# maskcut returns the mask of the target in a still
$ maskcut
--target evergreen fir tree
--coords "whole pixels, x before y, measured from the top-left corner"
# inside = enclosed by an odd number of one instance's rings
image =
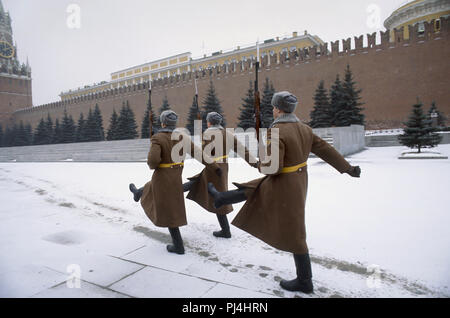
[[[364,125],[364,117],[365,117],[362,113],[363,109],[361,106],[364,104],[360,102],[361,98],[360,95],[362,90],[356,88],[356,83],[353,78],[353,75],[348,64],[345,73],[344,80],[342,84],[344,95],[345,104],[348,111],[348,119],[349,125],[355,124],[356,125]],[[347,111],[342,113],[342,117],[344,113],[347,113]],[[340,113],[337,117],[341,117]]]
[[[11,127],[6,127],[4,139],[4,143],[5,147],[14,147],[15,142],[15,138],[17,131],[17,125],[15,124]]]
[[[18,131],[19,129],[16,123],[14,123],[12,127],[11,126],[9,141],[9,145],[12,147],[17,146],[17,141]]]
[[[47,130],[46,123],[42,117],[38,125],[35,130],[33,140],[33,144],[36,145],[41,145],[45,143],[46,142],[47,134]]]
[[[0,147],[1,147],[5,146],[3,144],[3,139],[4,135],[3,131],[3,127],[0,122]]]
[[[32,145],[33,137],[32,129],[31,124],[27,123],[25,126],[25,135],[26,145]]]
[[[43,139],[42,144],[52,144],[53,142],[54,131],[53,126],[53,122],[50,116],[50,114],[48,114],[46,124],[46,130],[45,135]]]
[[[200,120],[202,119],[202,115],[200,110],[198,107],[198,101],[196,101],[196,96],[194,96],[193,99],[192,105],[190,106],[188,116],[186,127],[186,129],[188,129],[191,135],[194,135],[194,121],[196,120]]]
[[[264,84],[263,93],[263,97],[260,104],[261,114],[262,119],[261,122],[261,127],[264,128],[269,128],[273,121],[274,120],[273,115],[273,108],[271,104],[272,98],[275,92],[275,90],[272,83],[269,84],[269,80],[267,77]]]
[[[99,108],[98,104],[96,104],[93,113],[94,120],[96,124],[95,136],[94,139],[96,141],[101,141],[105,140],[104,130],[103,125],[103,121],[100,109]]]
[[[8,140],[9,142],[10,131],[10,127],[7,126],[4,131],[3,135],[3,139],[2,141],[3,147],[8,147],[10,146]]]
[[[430,119],[433,125],[433,118],[431,118],[431,114],[434,113],[438,114],[437,115],[437,122],[436,120],[437,127],[435,127],[439,130],[442,130],[445,126],[446,128],[446,118],[444,114],[442,113],[437,109],[435,101],[433,101],[430,108],[428,112],[428,119]]]
[[[87,142],[90,142],[95,141],[95,140],[97,125],[96,121],[93,114],[92,109],[89,109],[88,115],[86,120],[85,129],[85,137]]]
[[[150,132],[150,114],[152,114],[152,133],[154,134],[156,133],[156,129],[158,124],[157,119],[151,105],[150,105],[149,101],[147,101],[147,105],[146,112],[145,112],[141,127],[141,138],[144,139],[149,138]]]
[[[116,136],[116,140],[121,140],[126,139],[128,138],[124,137],[126,133],[126,128],[127,124],[125,123],[127,114],[126,108],[126,104],[125,100],[122,104],[122,108],[120,110],[117,121]]]
[[[255,128],[255,124],[254,97],[254,91],[253,86],[251,80],[250,82],[250,86],[248,90],[247,91],[246,95],[242,100],[243,102],[242,107],[239,108],[241,112],[238,118],[239,122],[237,126],[244,129],[244,130],[250,128]]]
[[[20,123],[18,126],[15,122],[11,128],[8,127],[3,134],[1,141],[3,146],[6,147],[23,146],[27,146],[31,144],[32,135],[31,128],[30,124],[24,125],[22,120]]]
[[[17,146],[25,146],[26,144],[26,136],[25,127],[22,120],[20,122],[15,133],[15,141],[14,145]]]
[[[81,112],[77,123],[75,139],[76,142],[83,142],[87,141],[86,134],[86,121],[84,118],[83,112],[82,114]]]
[[[332,125],[339,127],[346,126],[350,125],[350,119],[349,121],[350,112],[347,107],[345,103],[344,92],[341,80],[340,79],[338,74],[334,83],[331,88],[330,97],[330,107],[333,114],[333,118]]]
[[[26,130],[24,125],[22,121],[20,121],[20,123],[18,126],[14,125],[13,131],[14,129],[14,141],[13,145],[16,146],[24,146],[29,145],[28,142],[28,138]]]
[[[66,110],[64,110],[64,114],[61,126],[62,134],[62,138],[61,143],[71,143],[75,142],[76,134],[76,129],[74,121],[71,115],[69,117]]]
[[[205,131],[207,127],[206,118],[207,114],[211,112],[216,112],[220,114],[223,118],[222,125],[224,127],[226,127],[226,120],[219,100],[216,94],[214,86],[212,81],[210,81],[210,84],[205,98],[203,101],[202,122],[202,126]]]
[[[52,142],[53,144],[57,144],[62,143],[63,139],[63,133],[62,128],[59,122],[59,118],[55,120],[55,125],[53,131],[53,137]]]
[[[310,127],[314,128],[318,128],[333,127],[333,121],[334,115],[332,110],[330,104],[329,98],[327,94],[327,91],[324,86],[324,81],[322,80],[319,84],[316,90],[314,97],[314,107],[310,114],[311,121],[309,124]]]
[[[162,113],[163,112],[167,110],[170,110],[170,106],[166,95],[163,100],[163,104],[162,105],[159,109],[159,115],[156,121],[157,123],[157,129],[160,129],[161,127],[160,116]]]
[[[112,115],[110,119],[110,122],[107,134],[107,140],[111,141],[112,140],[117,140],[118,138],[118,116],[114,108],[113,111]]]
[[[86,141],[103,141],[104,139],[104,133],[102,117],[99,109],[97,103],[96,105],[93,112],[92,109],[89,109],[88,116],[86,121],[85,130],[85,135]]]
[[[12,131],[13,131],[12,146],[23,146],[24,144],[24,134],[25,134],[24,130],[24,126],[22,121],[18,124],[14,123]]]
[[[130,107],[128,101],[125,102],[121,110],[118,120],[118,140],[133,139],[138,137],[137,129],[137,125],[135,121],[135,117],[134,113]]]
[[[3,147],[11,147],[11,128],[7,127],[6,126],[5,131],[3,134]]]
[[[436,128],[431,127],[431,120],[427,118],[423,111],[421,102],[417,99],[417,103],[413,105],[412,113],[409,118],[408,122],[404,123],[406,127],[404,130],[404,134],[399,136],[398,139],[401,144],[411,148],[418,148],[418,152],[421,153],[421,148],[428,147],[433,147],[439,144],[442,140],[442,136],[436,134]]]

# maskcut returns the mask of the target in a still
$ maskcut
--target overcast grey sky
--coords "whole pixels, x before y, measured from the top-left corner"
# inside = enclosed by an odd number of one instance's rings
[[[2,0],[5,10],[10,12],[13,22],[13,34],[18,47],[18,56],[25,63],[27,56],[32,68],[34,105],[58,101],[61,92],[110,79],[110,74],[115,71],[184,52],[191,52],[193,57],[242,46],[278,36],[291,36],[294,30],[303,35],[304,29],[328,42],[385,29],[382,24],[392,11],[408,1],[402,0],[317,0],[313,1],[293,0],[276,1],[272,0],[166,0],[162,1],[146,0]],[[71,14],[66,11],[71,4],[77,4],[80,9],[80,28],[68,28],[67,20]],[[372,8],[379,8],[381,25],[375,25],[377,11]]]

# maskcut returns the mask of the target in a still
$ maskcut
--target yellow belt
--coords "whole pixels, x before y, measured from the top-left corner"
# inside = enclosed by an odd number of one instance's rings
[[[180,163],[169,163],[161,164],[157,167],[162,168],[171,168],[175,166],[184,166],[184,163],[182,162],[178,162]]]
[[[305,162],[294,166],[286,167],[284,167],[281,171],[281,173],[290,173],[295,172],[304,167],[307,166],[307,162]]]
[[[228,155],[224,155],[226,156],[218,157],[213,159],[214,162],[220,161],[220,160],[228,158]]]

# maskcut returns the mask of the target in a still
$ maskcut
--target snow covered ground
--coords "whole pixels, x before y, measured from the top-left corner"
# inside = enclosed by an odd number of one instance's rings
[[[391,135],[399,135],[404,133],[403,129],[399,128],[394,128],[396,129],[391,129],[373,130],[365,130],[365,134],[366,136]]]
[[[448,156],[442,154],[436,151],[431,148],[431,150],[427,149],[422,149],[420,153],[415,149],[413,150],[409,149],[404,151],[400,154],[399,159],[448,159]]]
[[[449,160],[397,160],[404,147],[368,148],[348,158],[352,164],[361,166],[362,176],[359,180],[340,174],[317,158],[309,159],[309,185],[306,215],[308,242],[312,259],[315,292],[312,296],[284,291],[279,286],[280,278],[294,278],[294,263],[291,254],[277,250],[232,226],[232,240],[218,239],[211,235],[218,227],[216,217],[191,201],[186,201],[188,226],[180,228],[187,248],[184,256],[168,254],[164,246],[171,241],[167,229],[155,227],[145,216],[139,204],[132,201],[128,186],[131,181],[140,187],[150,178],[151,173],[145,163],[0,163],[0,297],[337,297],[450,297],[450,235]],[[260,177],[259,173],[240,159],[231,159],[229,180],[238,182]],[[201,164],[188,159],[183,175],[184,179],[202,170]],[[449,156],[450,145],[442,145],[435,150]],[[235,210],[229,217],[230,222],[243,203],[234,205]],[[78,272],[81,279],[81,288],[76,288]]]

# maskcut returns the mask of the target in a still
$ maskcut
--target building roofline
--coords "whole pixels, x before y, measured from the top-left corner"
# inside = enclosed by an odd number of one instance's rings
[[[406,8],[421,2],[423,2],[426,0],[415,0],[413,1],[409,1],[406,3],[402,5],[397,9],[392,12],[393,13],[399,12],[400,11]]]
[[[256,50],[256,42],[255,44],[241,48],[230,51],[224,52],[216,55],[212,55],[205,57],[201,57],[192,59],[192,64],[199,64],[197,63],[205,62],[216,59],[219,57],[225,57],[239,53],[244,53]],[[304,39],[308,39],[317,45],[321,44],[313,35],[309,34],[298,36],[284,39],[267,43],[260,43],[260,50],[266,49],[277,46],[281,44],[286,44],[298,41]]]
[[[183,56],[189,55],[190,58],[191,52],[184,52],[186,53],[182,53],[164,58],[148,62],[138,65],[134,66],[124,69],[111,73],[111,76],[114,75],[136,69],[137,68],[147,66],[147,65],[157,63],[171,59],[176,58]]]
[[[74,93],[83,93],[81,92],[101,87],[108,86],[125,81],[132,80],[144,76],[151,76],[151,74],[167,71],[175,67],[179,68],[179,67],[196,65],[220,58],[253,51],[256,49],[256,42],[255,44],[241,48],[229,51],[215,55],[211,55],[206,57],[191,58],[191,52],[186,52],[160,59],[145,63],[118,71],[111,73],[111,77],[115,75],[153,64],[188,55],[189,57],[188,61],[176,64],[177,65],[169,65],[165,67],[134,74],[124,78],[111,79],[103,83],[101,82],[88,87],[79,88],[74,90],[63,91],[59,95],[60,97]],[[283,44],[287,44],[303,40],[308,39],[316,45],[320,46],[320,37],[309,34],[305,34],[303,35],[295,36],[278,40],[274,40],[273,42],[263,43],[260,44],[260,50],[269,49]]]
[[[426,10],[426,14],[432,14],[448,10],[444,8],[446,3],[448,7],[448,0],[416,0],[403,5],[399,8],[391,13],[388,18],[386,18],[383,24],[386,29],[390,29],[394,28],[403,23],[407,22],[411,15],[415,15],[416,12],[420,12],[416,10]]]

